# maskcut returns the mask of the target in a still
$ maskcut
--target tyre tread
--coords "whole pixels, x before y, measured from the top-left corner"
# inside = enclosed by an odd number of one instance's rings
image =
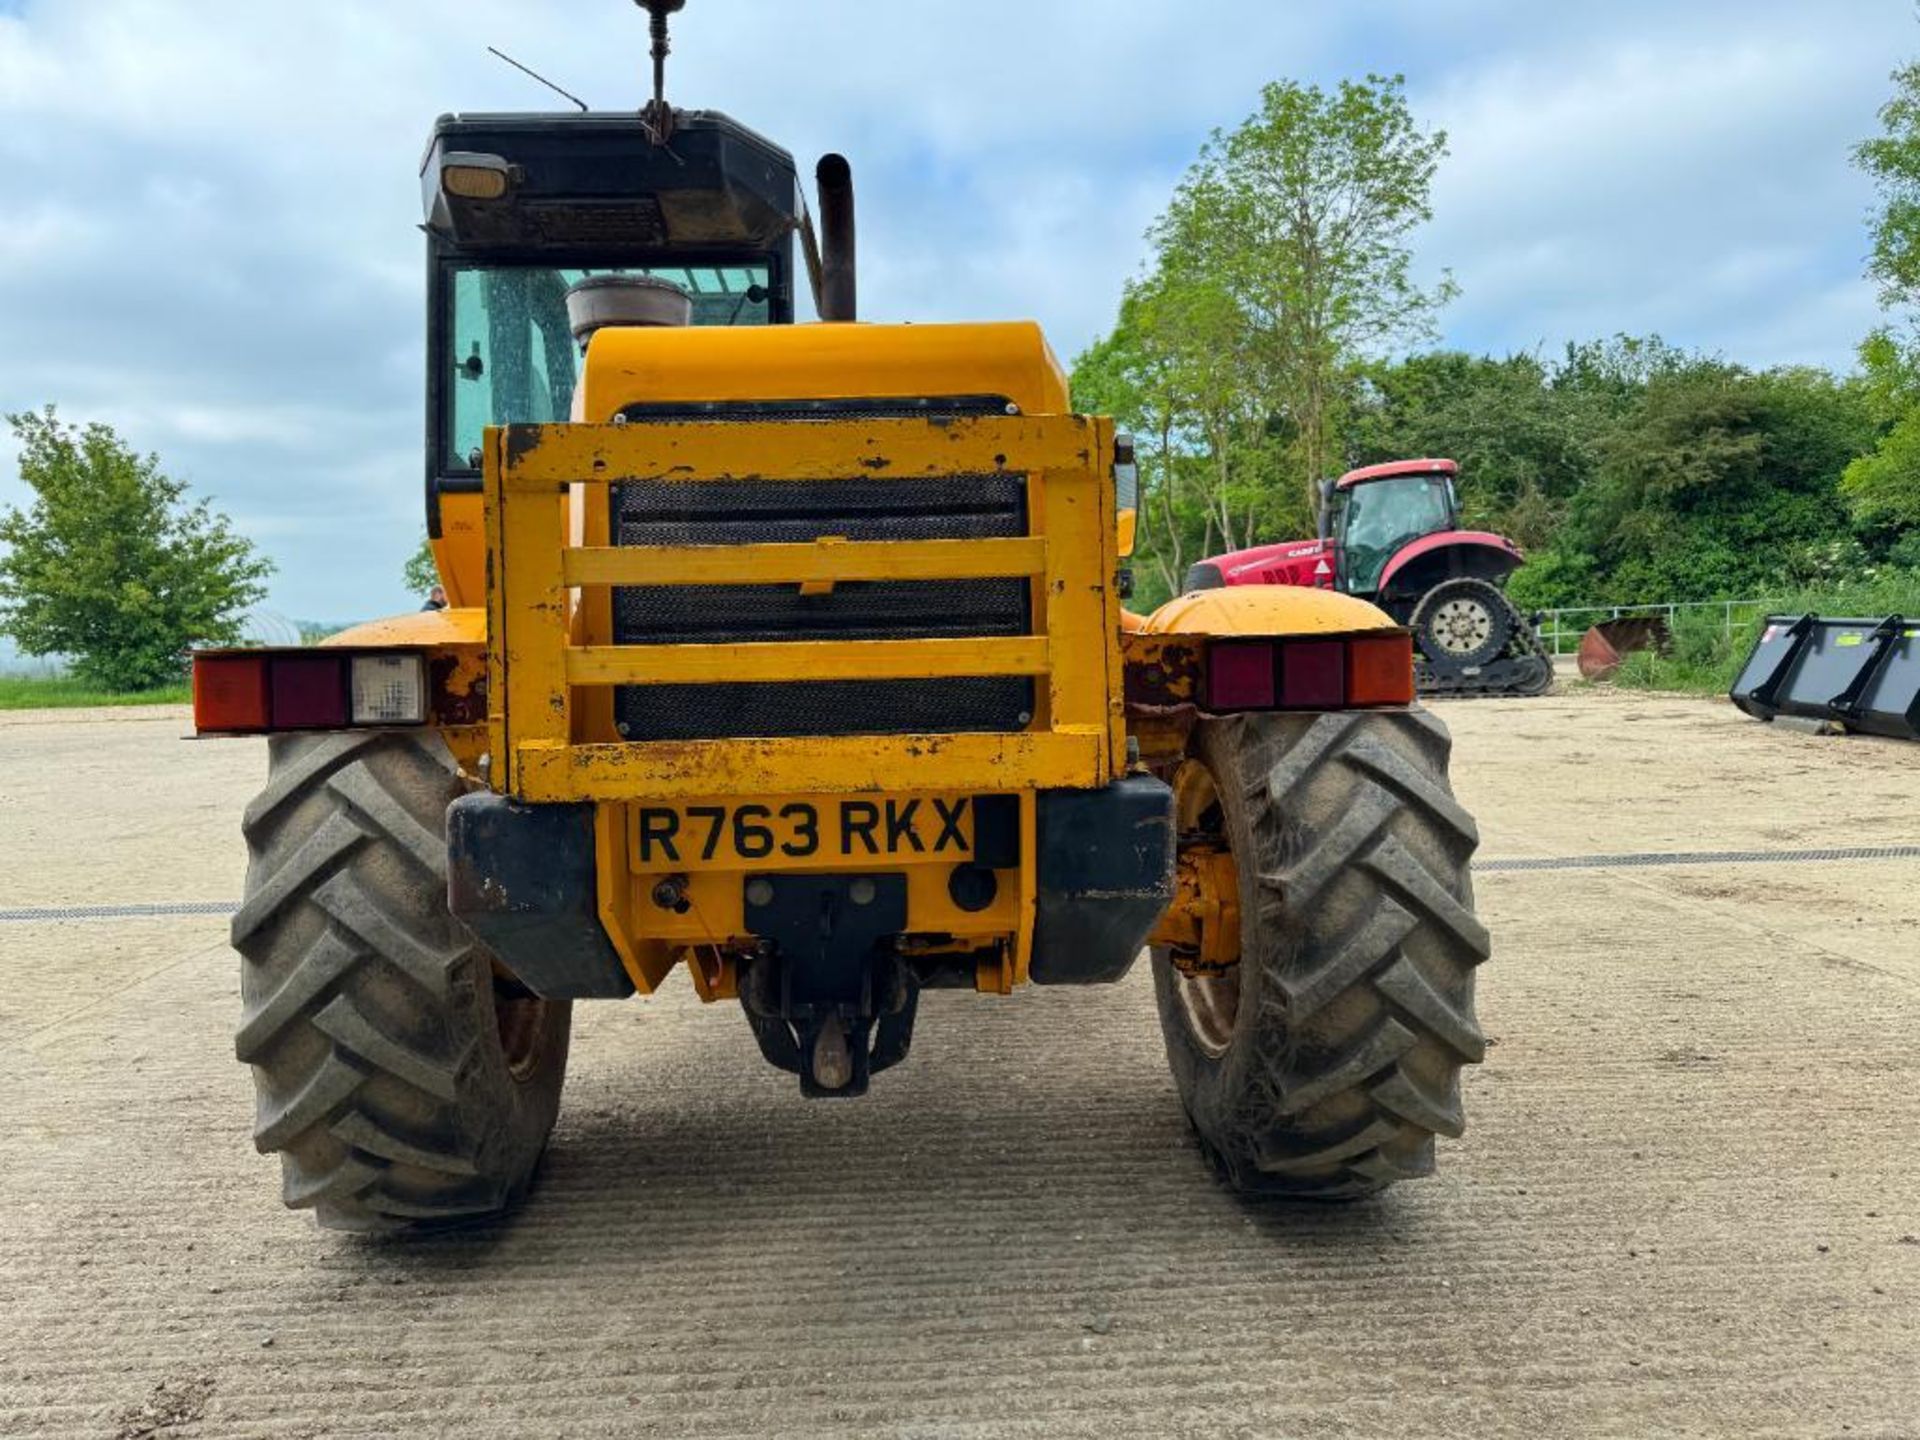
[[[1491,952],[1489,933],[1473,911],[1468,863],[1480,831],[1446,781],[1451,739],[1439,718],[1419,708],[1408,712],[1244,717],[1206,722],[1214,734],[1201,743],[1222,794],[1237,790],[1253,854],[1240,857],[1243,891],[1256,890],[1241,964],[1261,966],[1250,1020],[1244,1015],[1226,1059],[1208,1061],[1190,1046],[1165,957],[1156,957],[1169,1048],[1189,1047],[1174,1065],[1197,1130],[1230,1182],[1244,1191],[1332,1199],[1357,1197],[1432,1170],[1434,1136],[1463,1133],[1459,1068],[1484,1058],[1487,1043],[1473,1012],[1473,975]]]
[[[242,955],[245,1005],[235,1053],[254,1068],[258,1098],[255,1147],[282,1155],[284,1203],[314,1211],[324,1226],[362,1231],[465,1218],[498,1210],[525,1187],[553,1114],[516,1090],[501,1062],[479,1063],[480,1047],[499,1048],[492,1013],[490,962],[439,903],[447,868],[441,818],[460,781],[438,737],[388,734],[276,737],[269,783],[247,811],[243,825],[250,852],[247,893],[233,923],[233,942]],[[543,1091],[557,1107],[559,1074],[545,1071]],[[565,1068],[564,1009],[553,1066]]]

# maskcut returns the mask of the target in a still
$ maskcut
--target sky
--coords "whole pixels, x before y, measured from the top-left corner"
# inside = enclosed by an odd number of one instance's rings
[[[1912,0],[1614,0],[1602,6],[1512,0],[838,0],[691,0],[675,24],[668,96],[682,105],[723,109],[793,150],[805,175],[827,149],[853,160],[860,207],[863,319],[1039,319],[1065,361],[1110,325],[1122,285],[1143,264],[1145,232],[1210,131],[1244,119],[1265,82],[1404,73],[1416,120],[1450,135],[1416,253],[1424,276],[1450,270],[1462,293],[1441,318],[1442,343],[1474,351],[1555,353],[1569,341],[1645,332],[1756,367],[1807,363],[1846,369],[1877,311],[1862,271],[1871,188],[1848,159],[1889,93],[1889,71],[1920,49]],[[646,18],[622,0],[0,0],[0,412],[57,404],[69,420],[104,420],[214,502],[276,562],[270,609],[302,620],[343,621],[411,608],[399,571],[421,535],[424,264],[416,167],[434,116],[446,110],[551,109],[554,97],[486,53],[494,44],[603,109],[633,108],[645,98]],[[0,437],[0,505],[25,501],[8,440]]]

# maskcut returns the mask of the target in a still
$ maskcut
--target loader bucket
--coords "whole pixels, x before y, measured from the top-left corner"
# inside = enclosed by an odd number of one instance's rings
[[[1920,623],[1895,616],[1883,620],[1771,616],[1729,695],[1740,709],[1763,720],[1785,715],[1838,722],[1852,731],[1920,740]]]
[[[1652,650],[1663,656],[1671,651],[1672,637],[1665,619],[1657,616],[1647,617],[1625,617],[1603,622],[1592,627],[1583,636],[1577,652],[1577,666],[1582,677],[1590,681],[1602,682],[1611,678],[1618,670],[1626,655],[1637,651]]]

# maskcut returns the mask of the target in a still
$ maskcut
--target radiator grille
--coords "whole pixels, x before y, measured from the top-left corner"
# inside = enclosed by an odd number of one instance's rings
[[[1026,476],[995,473],[892,480],[653,483],[615,487],[612,498],[615,543],[622,545],[730,545],[807,542],[826,535],[867,542],[1010,537],[1028,534]],[[1005,578],[950,581],[841,583],[826,595],[801,595],[797,586],[626,586],[613,591],[614,640],[622,645],[1019,636],[1031,633],[1029,582]],[[1019,731],[1028,725],[1035,703],[1031,676],[918,680],[762,682],[625,686],[616,690],[615,714],[622,736],[634,740],[683,740],[739,737]],[[821,418],[881,413],[858,402],[790,402]],[[996,396],[929,402],[950,412],[1005,410]],[[702,410],[700,418],[765,418],[785,401],[748,409]],[[691,418],[684,409],[629,412],[629,420]]]

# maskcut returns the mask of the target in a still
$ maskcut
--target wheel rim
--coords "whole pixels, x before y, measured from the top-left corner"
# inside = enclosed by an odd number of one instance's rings
[[[1209,1058],[1218,1059],[1231,1045],[1240,1009],[1239,965],[1218,974],[1195,975],[1172,969],[1173,987],[1177,1008],[1196,1047]],[[1175,806],[1179,835],[1203,834],[1230,851],[1231,845],[1217,786],[1210,772],[1200,762],[1189,760],[1175,776]]]
[[[497,1031],[506,1067],[514,1080],[524,1082],[536,1073],[543,1055],[548,1003],[528,990],[515,979],[495,972],[493,986],[494,1011]]]
[[[1469,655],[1483,648],[1490,641],[1494,626],[1494,618],[1489,606],[1477,599],[1463,596],[1449,599],[1436,608],[1429,623],[1428,632],[1440,649],[1450,655],[1459,656]]]

